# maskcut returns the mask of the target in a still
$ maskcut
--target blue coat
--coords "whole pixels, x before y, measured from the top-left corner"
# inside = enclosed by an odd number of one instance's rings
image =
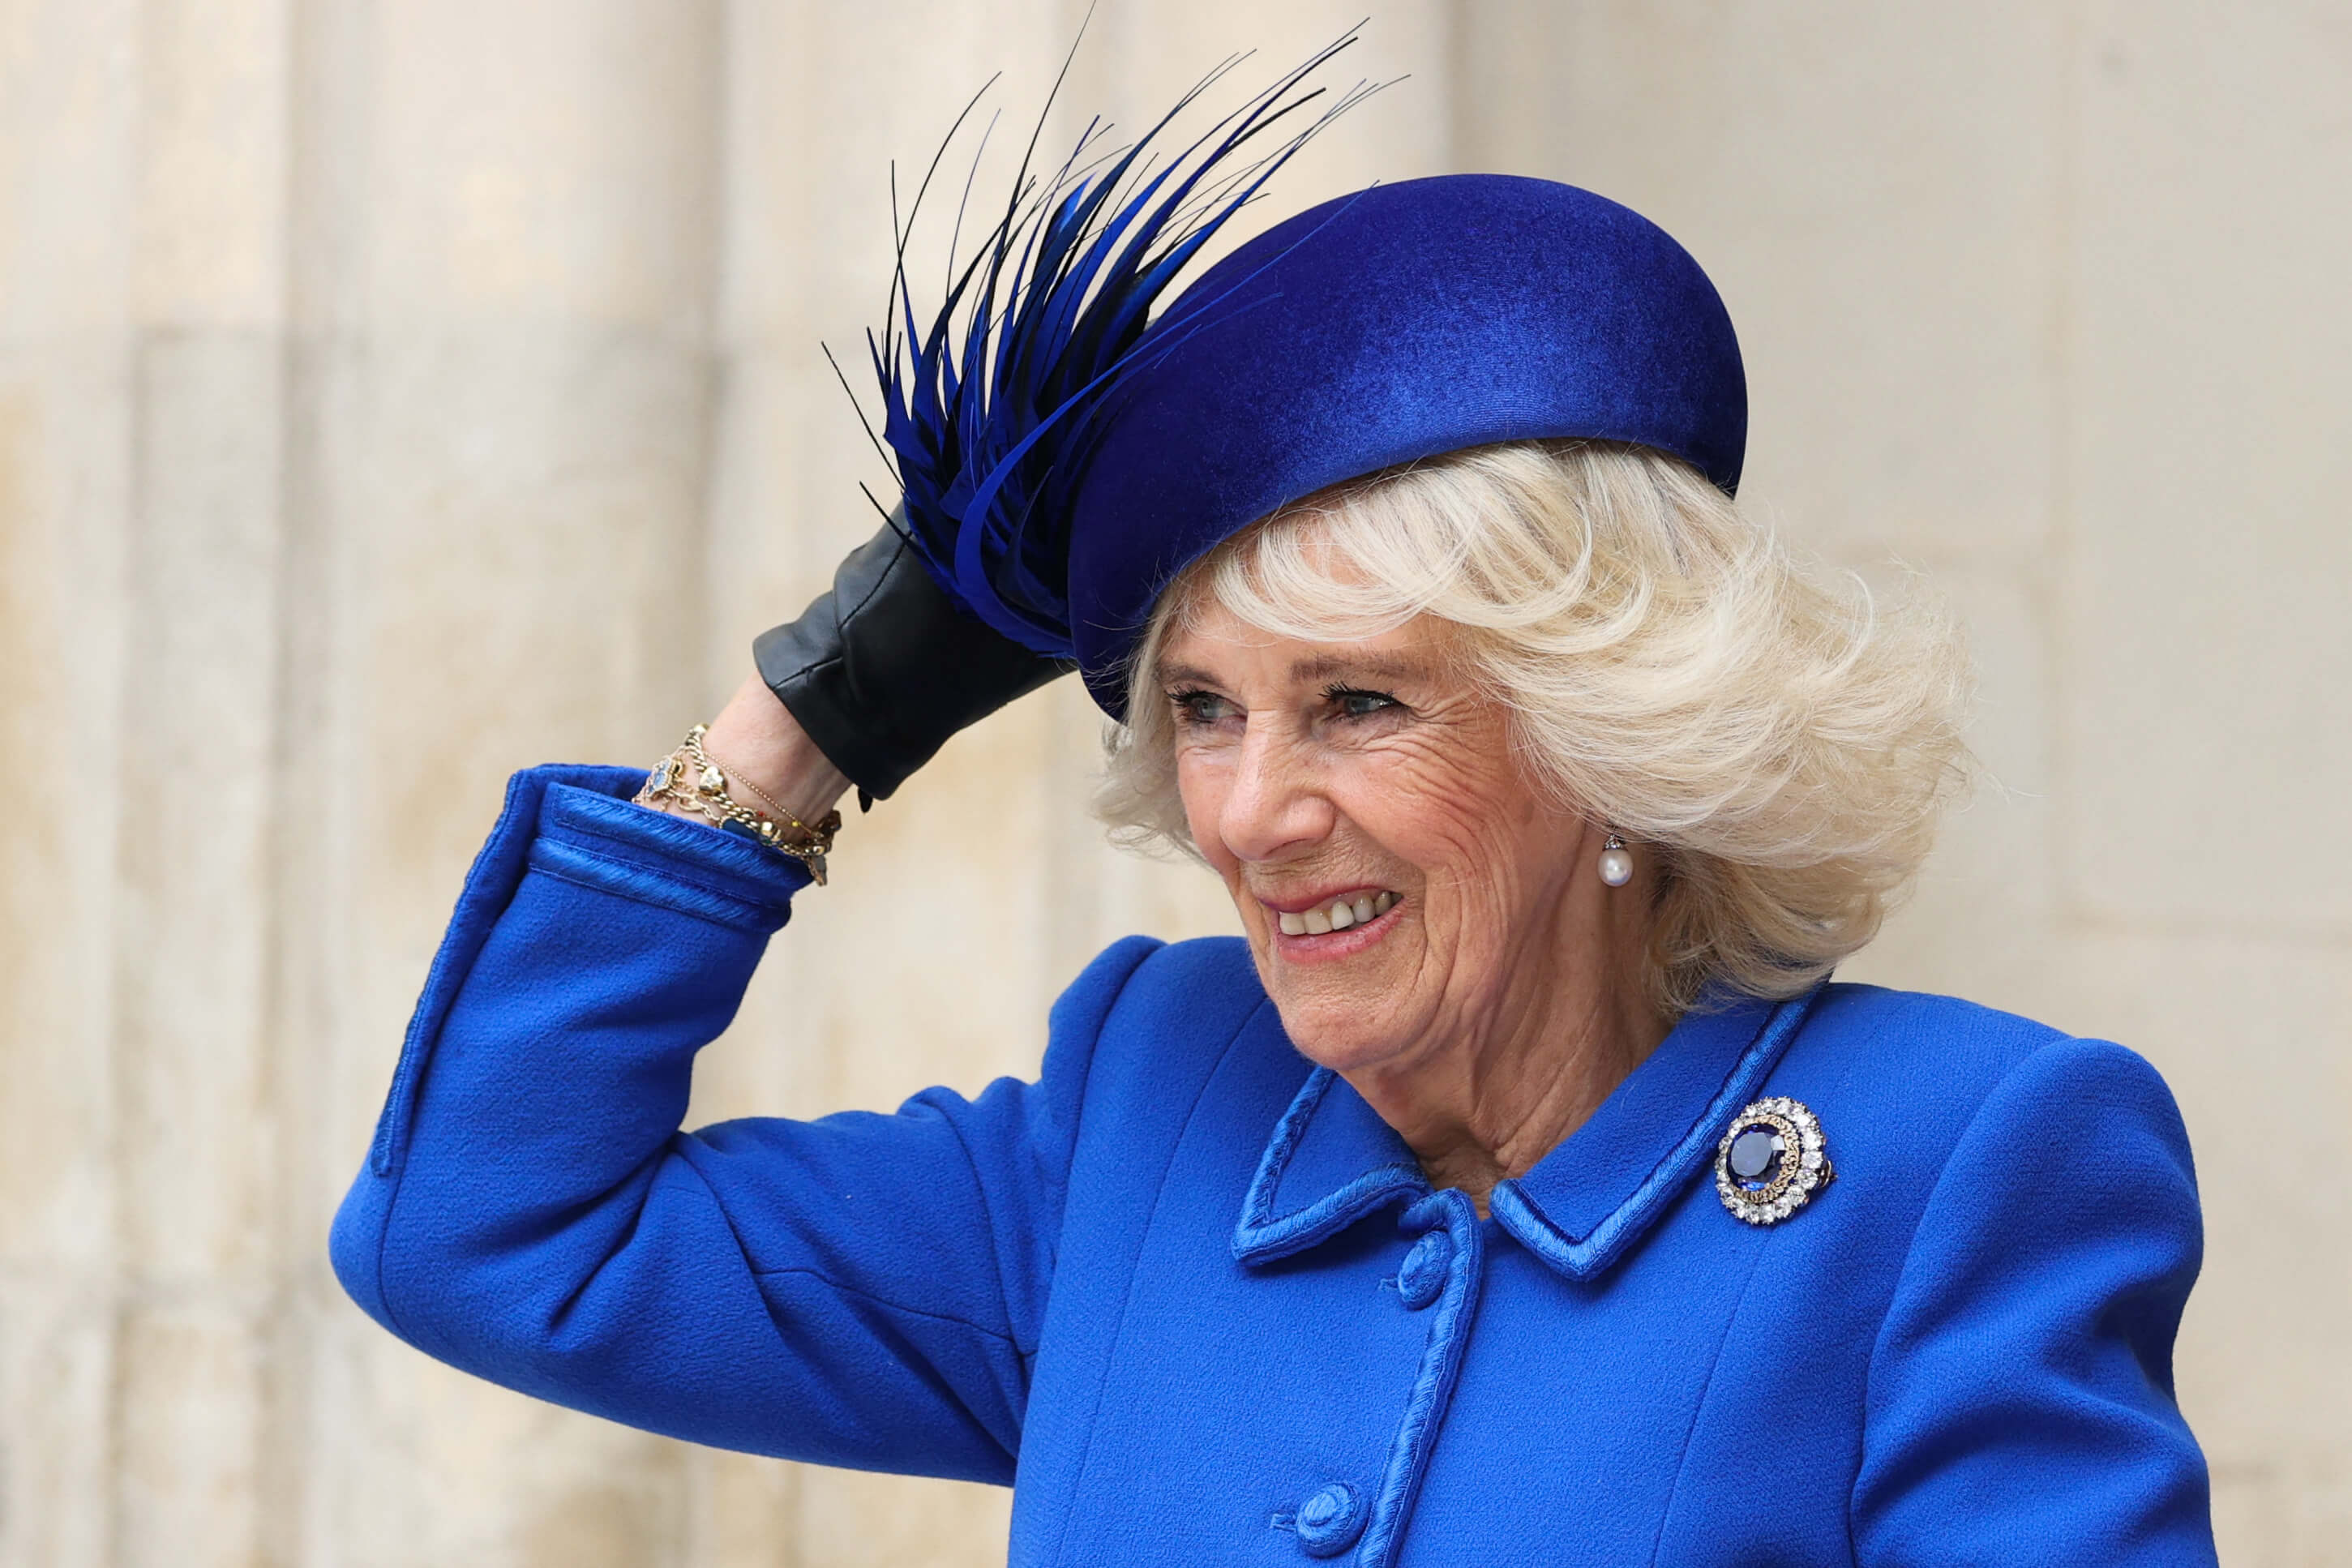
[[[2210,1563],[2206,1470],[2172,1396],[2171,1344],[2201,1247],[2189,1148],[2163,1082],[2133,1053],[1952,1000],[1835,984],[1788,1004],[1743,1002],[1685,1019],[1583,1127],[1477,1215],[1458,1191],[1431,1192],[1409,1151],[1348,1086],[1294,1052],[1240,942],[1124,941],[1100,954],[1057,1003],[1039,1081],[919,1094],[895,1113],[743,1121],[681,1132],[694,1053],[722,1029],[802,877],[749,841],[626,805],[635,773],[545,768],[519,775],[431,971],[369,1159],[335,1223],[333,1261],[347,1289],[383,1325],[428,1353],[525,1393],[679,1437],[797,1459],[1014,1485],[1013,1563],[1160,1568],[1340,1559],[1368,1565]],[[1818,1114],[1838,1179],[1786,1221],[1758,1227],[1728,1213],[1709,1174],[1718,1138],[1744,1104],[1792,1096]]]

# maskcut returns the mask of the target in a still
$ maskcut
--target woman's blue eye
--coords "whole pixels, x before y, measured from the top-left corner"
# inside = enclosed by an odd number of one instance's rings
[[[1335,688],[1326,692],[1326,696],[1341,716],[1351,719],[1366,718],[1384,710],[1400,706],[1395,699],[1384,693],[1354,689]]]
[[[1189,724],[1208,725],[1215,723],[1224,717],[1225,708],[1224,700],[1211,692],[1194,690],[1171,693],[1171,700],[1180,721]]]

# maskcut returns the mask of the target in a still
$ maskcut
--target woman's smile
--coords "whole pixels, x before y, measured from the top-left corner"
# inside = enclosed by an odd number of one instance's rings
[[[1402,901],[1397,894],[1385,889],[1360,888],[1328,898],[1320,897],[1302,906],[1294,901],[1260,900],[1270,928],[1270,948],[1276,956],[1294,964],[1318,964],[1353,956],[1380,942],[1397,924]]]

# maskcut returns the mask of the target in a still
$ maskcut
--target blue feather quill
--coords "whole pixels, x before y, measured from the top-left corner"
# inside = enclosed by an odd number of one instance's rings
[[[1306,80],[1356,38],[1353,29],[1222,119],[1164,163],[1151,149],[1184,111],[1241,61],[1221,64],[1130,146],[1101,153],[1107,128],[1096,121],[1050,179],[1034,180],[1030,169],[1054,96],[1049,95],[1002,215],[960,266],[951,253],[945,298],[927,326],[919,321],[905,269],[908,236],[939,163],[979,98],[957,119],[898,231],[889,325],[867,341],[884,405],[877,445],[900,481],[902,527],[933,577],[965,609],[1003,635],[1045,656],[1073,658],[1066,583],[1068,515],[1094,418],[1108,395],[1139,363],[1136,351],[1155,303],[1208,241],[1318,132],[1377,89],[1360,82],[1301,125],[1290,118],[1323,94]],[[1254,161],[1242,155],[1279,125],[1283,130]]]

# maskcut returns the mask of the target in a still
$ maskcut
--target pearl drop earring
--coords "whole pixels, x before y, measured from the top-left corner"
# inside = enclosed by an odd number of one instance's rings
[[[1598,860],[1599,876],[1604,884],[1612,888],[1623,887],[1631,880],[1633,870],[1633,858],[1620,837],[1612,833],[1608,837]]]

